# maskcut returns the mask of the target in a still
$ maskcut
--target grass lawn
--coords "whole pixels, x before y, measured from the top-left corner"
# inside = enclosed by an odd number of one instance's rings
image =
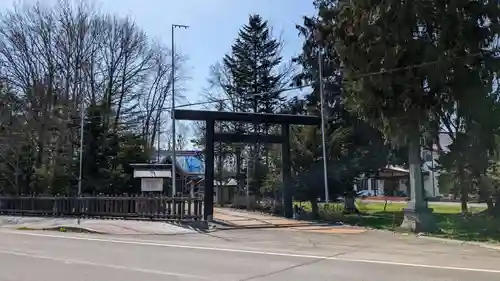
[[[428,206],[434,210],[434,215],[439,231],[430,235],[434,236],[471,241],[477,241],[500,242],[500,220],[491,218],[481,213],[485,208],[469,208],[470,214],[467,216],[462,216],[460,212],[461,210],[459,205],[443,205],[430,203]],[[403,214],[402,210],[407,204],[400,202],[393,202],[385,205],[385,202],[364,202],[360,199],[356,203],[358,208],[363,214],[342,214],[343,204],[339,203],[324,204],[320,204],[320,216],[322,220],[337,221],[341,221],[347,224],[362,226],[378,229],[393,230],[397,230],[403,219]],[[311,211],[310,204],[302,202],[302,206],[307,211]]]

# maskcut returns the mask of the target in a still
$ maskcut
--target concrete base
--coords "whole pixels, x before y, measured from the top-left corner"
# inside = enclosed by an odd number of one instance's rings
[[[209,223],[206,221],[201,220],[197,220],[189,223],[189,225],[199,230],[208,230],[209,228]]]
[[[173,222],[171,223],[175,225],[176,224],[180,226],[185,227],[191,228],[200,231],[204,231],[209,230],[210,226],[209,222],[208,222],[204,220],[182,220],[184,221]]]
[[[404,218],[402,223],[400,227],[401,229],[417,233],[422,232],[431,232],[436,231],[437,227],[436,223],[432,214],[433,209],[425,207],[419,208],[407,208],[403,209],[404,214]]]

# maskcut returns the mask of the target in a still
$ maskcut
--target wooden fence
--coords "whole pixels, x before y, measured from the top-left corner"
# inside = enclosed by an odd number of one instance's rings
[[[198,220],[203,218],[203,200],[199,198],[192,198],[180,197],[176,198],[161,196],[105,196],[83,197],[24,197],[0,197],[0,214],[6,215],[35,216],[69,217],[108,218],[126,218],[145,219],[168,220],[179,220],[188,219]]]

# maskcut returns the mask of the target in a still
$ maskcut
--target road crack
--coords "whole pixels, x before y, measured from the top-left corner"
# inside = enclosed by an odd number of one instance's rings
[[[343,252],[328,256],[326,256],[302,263],[287,267],[277,270],[249,277],[242,279],[237,280],[239,281],[243,281],[258,280],[256,279],[267,277],[278,274],[294,269],[307,266],[323,261],[327,260],[331,260],[333,258],[337,258],[350,253],[356,252],[359,249],[364,247],[360,246],[351,250]]]

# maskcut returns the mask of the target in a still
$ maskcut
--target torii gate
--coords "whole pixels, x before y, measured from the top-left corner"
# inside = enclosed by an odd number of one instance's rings
[[[290,157],[290,142],[289,137],[290,125],[320,125],[321,121],[320,117],[312,116],[281,114],[267,114],[234,112],[212,111],[186,110],[174,110],[174,119],[179,120],[206,121],[205,144],[205,178],[204,201],[204,219],[210,222],[213,218],[213,213],[214,173],[214,142],[235,143],[282,143],[283,181],[284,216],[291,219],[293,215],[293,196]],[[257,124],[276,124],[281,125],[281,135],[244,134],[236,133],[215,133],[214,129],[215,121],[243,122]]]

